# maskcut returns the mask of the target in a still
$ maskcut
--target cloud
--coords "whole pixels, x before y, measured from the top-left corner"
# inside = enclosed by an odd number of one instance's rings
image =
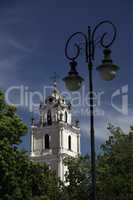
[[[2,88],[6,88],[10,80],[14,80],[15,78],[15,71],[14,67],[15,67],[17,62],[17,58],[12,58],[12,59],[7,58],[5,59],[0,60],[0,72],[1,70],[0,75],[0,87]]]
[[[10,39],[8,40],[9,44],[10,45],[15,48],[25,52],[27,53],[31,53],[32,52],[32,48],[30,48],[26,47],[17,41],[13,40],[14,39]]]
[[[121,127],[125,132],[126,133],[128,133],[129,130],[131,125],[133,125],[133,113],[131,110],[130,115],[117,115],[113,113],[110,112],[108,115],[100,118],[101,117],[96,117],[95,124],[95,133],[96,139],[103,141],[104,141],[108,138],[109,134],[108,130],[107,129],[107,125],[108,123],[112,123],[113,125]],[[90,128],[89,117],[87,122],[86,120],[82,121],[81,122],[81,131],[83,135],[83,136],[88,138],[90,137],[90,133],[89,132]]]

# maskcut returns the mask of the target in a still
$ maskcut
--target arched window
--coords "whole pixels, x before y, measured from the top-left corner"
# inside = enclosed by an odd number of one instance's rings
[[[66,124],[68,120],[68,116],[66,110],[65,112],[65,120]]]
[[[45,136],[45,149],[49,149],[50,147],[50,145],[49,142],[50,144],[49,139],[49,135],[47,133]]]
[[[64,114],[60,113],[60,121],[62,121],[63,115]]]
[[[52,125],[52,119],[51,112],[52,111],[48,110],[47,115],[47,121],[48,125]]]
[[[71,136],[68,136],[68,149],[71,150]]]

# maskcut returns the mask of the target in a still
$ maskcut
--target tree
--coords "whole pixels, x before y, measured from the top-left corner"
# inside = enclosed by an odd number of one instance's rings
[[[88,156],[85,157],[74,158],[68,157],[64,160],[64,162],[68,169],[68,171],[65,176],[66,180],[65,183],[66,181],[64,188],[63,187],[64,196],[63,194],[64,200],[88,200],[89,195],[90,181],[90,161]]]
[[[97,200],[133,200],[133,127],[131,127],[129,133],[127,134],[124,133],[121,128],[112,126],[114,125],[109,125],[108,130],[109,128],[110,134],[109,138],[101,147],[101,151],[97,157],[96,164],[96,188]],[[76,159],[70,158],[65,161],[65,163],[68,167],[68,172],[66,175],[66,183],[67,183],[64,187],[64,200],[76,200],[80,199],[85,200],[91,198],[91,193],[90,170],[90,160],[86,157],[81,157]]]
[[[130,131],[128,134],[124,134],[124,133],[120,128],[109,125],[109,130],[111,134],[108,140],[101,147],[102,152],[101,153],[98,160],[98,174],[97,178],[98,192],[98,198],[99,200],[103,199],[113,200],[111,199],[120,200],[132,200],[133,198],[133,128],[131,127]]]
[[[16,113],[16,108],[12,106],[6,104],[4,97],[4,93],[0,92],[0,199],[5,200],[54,200],[59,199],[60,191],[59,183],[58,179],[53,172],[49,170],[48,166],[36,163],[31,162],[28,156],[23,151],[18,149],[16,145],[18,145],[21,141],[21,137],[26,133],[27,129],[26,125],[20,120]]]
[[[19,144],[21,141],[21,137],[26,134],[27,130],[26,124],[25,126],[16,113],[16,108],[13,106],[7,105],[5,101],[4,95],[0,90],[0,140],[7,139],[10,144]]]

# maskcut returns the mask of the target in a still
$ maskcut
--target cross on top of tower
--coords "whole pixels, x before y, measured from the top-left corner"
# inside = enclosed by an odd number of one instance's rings
[[[54,74],[52,77],[49,78],[53,81],[53,85],[55,89],[57,86],[57,82],[59,82],[59,79],[60,77],[55,71]]]
[[[57,82],[59,82],[59,80],[60,76],[55,72],[54,71],[54,75],[50,78],[53,82],[53,86],[54,90],[52,92],[52,96],[56,97],[54,98],[59,98],[60,96],[60,92],[58,88],[57,87]]]

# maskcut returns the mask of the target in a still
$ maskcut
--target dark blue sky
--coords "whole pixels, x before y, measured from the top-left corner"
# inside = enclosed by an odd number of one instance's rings
[[[118,33],[117,38],[112,48],[113,52],[112,57],[115,63],[119,65],[120,69],[117,78],[111,82],[102,81],[95,70],[94,73],[94,83],[96,91],[103,91],[105,93],[102,106],[105,112],[104,116],[96,117],[96,132],[97,144],[101,143],[107,134],[105,130],[107,121],[109,121],[126,129],[132,124],[133,109],[132,108],[133,94],[132,96],[133,71],[131,54],[132,52],[132,32],[133,28],[132,17],[132,4],[131,0],[113,0],[109,1],[105,0],[83,0],[85,1],[75,0],[26,0],[21,1],[19,0],[1,0],[0,3],[0,87],[6,90],[9,86],[16,85],[24,85],[29,87],[32,91],[37,90],[41,90],[44,85],[50,85],[50,78],[55,70],[61,77],[65,76],[68,70],[68,62],[64,55],[64,50],[65,42],[69,35],[76,31],[81,31],[86,32],[88,24],[93,26],[101,20],[110,20],[117,25]],[[129,107],[129,115],[124,115],[113,109],[110,105],[110,97],[112,93],[124,85],[128,85]],[[86,153],[88,149],[88,129],[89,125],[87,117],[79,116],[81,121],[82,143],[82,152]],[[85,84],[88,85],[88,80],[87,69],[84,62],[83,56],[81,56],[79,60],[79,71],[85,79]],[[27,109],[19,109],[19,114],[21,115],[25,122],[29,124],[30,114]],[[97,49],[96,55],[95,66],[99,65],[102,59],[101,49]],[[23,146],[27,146],[28,138],[26,137],[23,142]],[[121,105],[121,100],[117,98],[117,104]],[[59,87],[63,90],[63,85]]]

